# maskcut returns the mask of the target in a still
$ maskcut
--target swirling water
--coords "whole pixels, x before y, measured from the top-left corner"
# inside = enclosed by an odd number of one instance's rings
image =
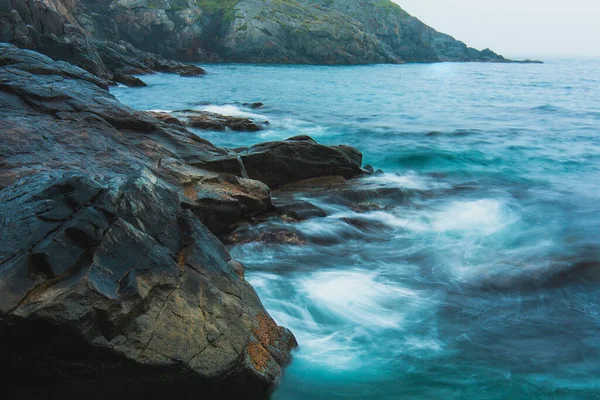
[[[270,129],[257,133],[200,133],[216,144],[236,147],[305,133],[326,144],[348,143],[362,150],[365,162],[385,171],[385,175],[365,179],[363,185],[400,189],[407,195],[381,209],[360,214],[323,196],[311,199],[330,212],[328,217],[310,219],[292,226],[305,237],[305,245],[249,243],[232,246],[231,253],[246,264],[248,278],[275,319],[295,333],[301,345],[273,398],[278,399],[431,399],[600,398],[600,61],[550,61],[543,65],[471,64],[382,65],[347,67],[301,66],[211,65],[202,80],[160,74],[144,77],[150,87],[139,89],[115,88],[113,94],[137,109],[203,109],[270,120]],[[258,100],[267,106],[254,111],[241,104]]]

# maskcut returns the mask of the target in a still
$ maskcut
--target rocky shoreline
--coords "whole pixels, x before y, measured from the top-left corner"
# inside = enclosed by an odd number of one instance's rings
[[[5,387],[24,398],[145,398],[163,395],[179,398],[267,397],[278,382],[296,344],[293,334],[273,321],[244,277],[244,266],[233,260],[220,240],[231,240],[234,229],[270,215],[299,219],[320,212],[309,205],[292,201],[274,204],[271,190],[318,180],[340,182],[374,172],[362,166],[362,153],[349,146],[323,146],[306,136],[234,149],[216,147],[176,122],[124,106],[108,92],[106,82],[78,67],[0,42],[0,237],[4,238],[0,256],[0,355],[11,363],[12,371],[3,377]],[[19,387],[22,376],[28,376],[28,382]]]

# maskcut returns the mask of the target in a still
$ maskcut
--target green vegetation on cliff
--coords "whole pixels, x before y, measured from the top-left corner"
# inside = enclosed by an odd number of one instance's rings
[[[235,7],[241,0],[195,0],[195,4],[205,13],[210,14],[215,14],[221,12],[223,16],[223,20],[229,23],[234,20],[235,16]]]

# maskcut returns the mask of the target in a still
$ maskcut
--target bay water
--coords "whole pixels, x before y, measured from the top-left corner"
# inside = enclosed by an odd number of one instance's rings
[[[363,179],[362,184],[375,188],[397,189],[406,195],[380,209],[360,213],[346,206],[329,202],[327,196],[306,199],[328,211],[328,216],[292,224],[306,241],[301,244],[246,243],[230,246],[231,254],[247,266],[246,276],[275,320],[293,331],[300,345],[273,399],[600,399],[600,61],[552,60],[542,64],[420,64],[335,67],[325,66],[208,65],[205,78],[188,78],[162,74],[141,77],[150,85],[145,88],[114,88],[111,92],[126,104],[141,110],[199,109],[269,121],[268,129],[256,133],[196,132],[219,146],[238,147],[305,134],[324,144],[350,144],[363,152],[365,163],[384,170],[385,174]],[[254,110],[244,103],[263,102],[266,107]],[[275,220],[265,224],[291,224]]]

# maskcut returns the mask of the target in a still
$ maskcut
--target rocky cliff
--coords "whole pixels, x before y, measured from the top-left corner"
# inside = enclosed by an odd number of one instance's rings
[[[87,0],[0,0],[0,41],[7,41],[22,47],[36,49],[55,58],[72,62],[99,76],[110,78],[114,72],[132,73],[147,70],[178,70],[176,66],[151,56],[147,52],[182,61],[213,61],[345,64],[456,61],[508,61],[489,50],[478,51],[447,35],[440,33],[411,16],[390,0]]]
[[[88,21],[92,17],[111,26],[110,20],[103,20],[100,14],[87,14],[90,12],[81,0],[0,0],[0,42],[7,42],[23,48],[36,50],[58,60],[65,61],[78,66],[105,80],[112,80],[127,84],[134,82],[128,74],[142,74],[156,71],[176,73],[188,76],[202,75],[205,71],[194,65],[184,64],[163,58],[152,53],[141,51],[129,43],[118,39],[106,40],[90,31]]]

